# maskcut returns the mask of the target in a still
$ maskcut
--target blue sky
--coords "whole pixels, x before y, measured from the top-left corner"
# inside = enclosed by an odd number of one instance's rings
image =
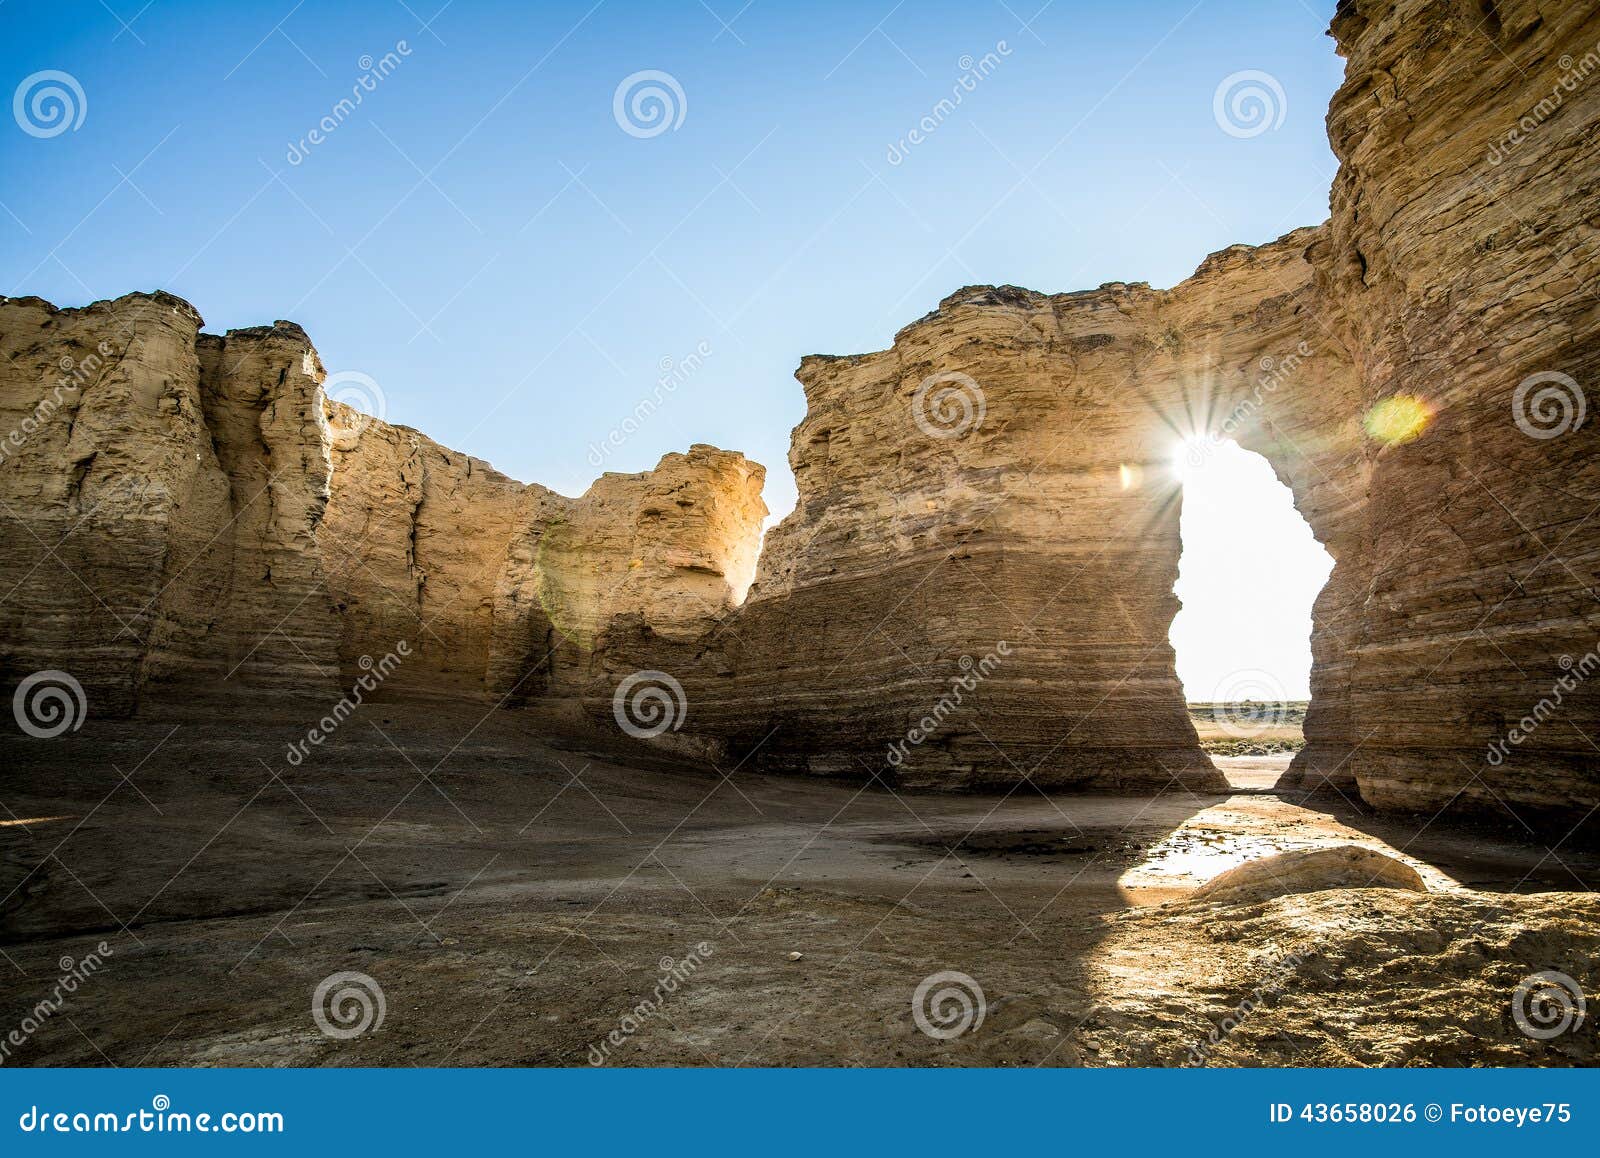
[[[794,502],[786,446],[804,401],[791,373],[803,354],[871,351],[962,284],[1011,283],[1054,293],[1125,279],[1169,285],[1188,275],[1207,252],[1324,220],[1333,168],[1322,117],[1343,68],[1325,34],[1332,2],[1087,3],[981,0],[960,3],[584,2],[572,4],[410,0],[190,3],[174,0],[10,0],[0,5],[0,81],[8,94],[42,69],[69,73],[83,94],[80,125],[46,137],[0,119],[0,293],[39,295],[64,306],[160,287],[192,301],[213,331],[289,318],[306,326],[330,371],[357,371],[379,384],[384,414],[518,477],[576,495],[603,469],[636,471],[695,441],[739,449],[769,467],[768,505],[781,514]],[[1282,86],[1281,123],[1255,136],[1229,135],[1212,112],[1221,79],[1247,69],[1268,73]],[[619,83],[644,69],[671,75],[675,125],[653,136],[627,132],[613,111]],[[642,428],[596,454],[671,364],[699,351],[693,368]],[[927,137],[891,162],[891,150],[988,54],[995,63]],[[290,157],[327,116],[337,127]],[[368,75],[359,106],[333,112]],[[396,62],[379,81],[369,78],[386,53]]]

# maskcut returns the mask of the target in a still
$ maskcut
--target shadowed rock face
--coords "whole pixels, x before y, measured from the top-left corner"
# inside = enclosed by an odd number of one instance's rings
[[[1314,501],[1337,507],[1341,489],[1360,501],[1344,542],[1328,541],[1340,564],[1316,608],[1314,703],[1307,721],[1308,748],[1295,765],[1307,785],[1330,781],[1382,807],[1434,810],[1451,802],[1499,811],[1548,809],[1561,833],[1600,798],[1600,696],[1592,677],[1560,692],[1560,707],[1495,764],[1485,754],[1556,690],[1566,668],[1600,646],[1600,534],[1592,520],[1600,503],[1600,444],[1593,419],[1574,426],[1579,399],[1595,403],[1600,367],[1596,196],[1600,184],[1600,11],[1589,5],[1521,3],[1342,3],[1332,30],[1348,63],[1327,123],[1340,168],[1332,191],[1332,217],[1313,256],[1330,329],[1351,352],[1362,382],[1344,421],[1397,394],[1421,400],[1434,417],[1420,437],[1399,446],[1364,437],[1348,471],[1305,481]],[[1560,378],[1517,391],[1530,375]]]
[[[1187,720],[1167,638],[1180,545],[1170,450],[1181,437],[1230,437],[1267,457],[1337,565],[1314,610],[1312,704],[1293,778],[1395,809],[1502,808],[1561,832],[1599,801],[1600,461],[1593,422],[1574,421],[1600,377],[1599,223],[1600,15],[1590,5],[1342,3],[1332,29],[1349,66],[1327,120],[1340,165],[1327,224],[1215,254],[1172,290],[1120,283],[1053,297],[1013,287],[967,287],[871,355],[807,358],[797,372],[809,405],[789,452],[801,500],[757,555],[762,470],[739,455],[700,445],[641,475],[606,475],[578,500],[505,478],[481,462],[322,399],[316,352],[293,324],[204,336],[189,305],[160,293],[62,311],[34,298],[0,300],[0,419],[14,432],[0,460],[0,672],[8,685],[40,668],[70,668],[104,712],[200,683],[332,692],[405,639],[413,652],[390,678],[413,691],[581,706],[596,727],[615,732],[613,693],[635,671],[666,671],[684,689],[663,740],[773,769],[937,787],[1218,785]]]
[[[747,587],[766,507],[759,498],[765,470],[740,455],[705,446],[665,456],[653,472],[604,475],[578,500],[509,479],[484,462],[444,448],[414,431],[384,423],[336,403],[326,403],[332,455],[331,501],[316,538],[343,626],[340,659],[347,676],[405,639],[416,656],[396,672],[397,686],[439,694],[491,694],[513,704],[573,692],[591,678],[595,634],[615,617],[630,616],[668,637],[700,635]]]

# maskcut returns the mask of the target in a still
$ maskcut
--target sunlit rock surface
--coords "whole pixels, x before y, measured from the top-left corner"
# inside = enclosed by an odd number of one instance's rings
[[[1294,850],[1247,861],[1218,875],[1193,893],[1194,900],[1230,904],[1261,901],[1284,895],[1336,889],[1390,888],[1426,893],[1427,888],[1416,868],[1376,850],[1356,845],[1330,847]]]
[[[0,299],[0,419],[17,432],[0,464],[0,582],[11,593],[0,602],[0,676],[8,687],[38,669],[64,669],[83,685],[92,714],[126,714],[146,698],[240,691],[332,694],[397,652],[403,661],[382,674],[396,689],[525,700],[589,678],[594,634],[614,617],[629,617],[668,636],[699,633],[747,588],[765,508],[759,497],[763,470],[740,455],[705,446],[666,456],[655,472],[606,475],[577,500],[509,479],[484,463],[322,396],[323,369],[305,333],[290,322],[208,336],[189,305],[166,294],[135,294],[78,310],[59,310],[38,299]]]

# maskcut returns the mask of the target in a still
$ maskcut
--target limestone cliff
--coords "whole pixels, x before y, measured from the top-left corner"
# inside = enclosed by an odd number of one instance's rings
[[[876,355],[807,359],[799,373],[810,407],[790,450],[802,494],[797,512],[770,536],[753,596],[721,629],[713,659],[727,675],[693,675],[699,722],[760,764],[932,784],[1200,781],[1165,644],[1177,550],[1176,493],[1160,471],[1165,448],[1179,435],[1229,436],[1267,457],[1337,565],[1314,610],[1312,704],[1293,777],[1389,808],[1478,810],[1562,833],[1600,801],[1600,533],[1600,444],[1585,409],[1600,375],[1599,220],[1600,9],[1555,3],[1344,2],[1332,29],[1349,66],[1328,118],[1340,164],[1329,223],[1263,247],[1223,250],[1171,292],[1121,284],[1053,298],[1001,286],[962,290]],[[972,690],[952,681],[1003,638],[1012,651]]]
[[[167,294],[135,295],[77,310],[59,310],[38,299],[0,299],[0,422],[9,430],[0,462],[0,501],[4,546],[0,556],[0,669],[12,680],[39,668],[69,668],[103,712],[130,711],[146,685],[231,678],[301,689],[331,679],[335,623],[328,605],[315,600],[322,578],[309,544],[326,499],[326,456],[309,420],[318,380],[302,332],[286,325],[224,339],[198,336],[199,317],[189,305]],[[266,631],[281,620],[288,635]]]
[[[9,687],[36,670],[64,669],[82,684],[94,714],[126,714],[144,697],[226,692],[332,693],[405,642],[409,655],[387,678],[397,690],[526,700],[531,688],[560,693],[549,672],[587,680],[593,634],[612,617],[628,617],[668,636],[691,634],[743,596],[759,539],[761,467],[706,445],[666,457],[656,471],[604,477],[578,500],[513,481],[481,462],[323,397],[321,363],[303,330],[288,322],[208,336],[193,308],[168,294],[137,295],[63,311],[37,299],[0,299],[0,420],[12,431],[0,460],[0,606],[0,683]]]
[[[1307,402],[1353,393],[1355,377],[1346,351],[1320,329],[1312,267],[1305,258],[1319,231],[1301,230],[1265,248],[1236,247],[1208,259],[1194,278],[1167,292],[1136,283],[1053,297],[1011,287],[968,287],[901,332],[890,350],[847,358],[808,358],[799,369],[809,408],[790,449],[801,498],[795,512],[769,534],[751,596],[718,630],[717,673],[691,672],[689,699],[699,728],[730,736],[735,750],[770,768],[884,778],[912,786],[1219,785],[1187,718],[1167,635],[1175,611],[1180,491],[1169,458],[1179,440],[1219,429],[1263,446],[1288,476],[1309,474],[1316,463],[1290,439],[1274,441],[1261,421],[1266,406],[1323,440],[1326,411]],[[1332,517],[1310,509],[1314,524],[1335,536]]]

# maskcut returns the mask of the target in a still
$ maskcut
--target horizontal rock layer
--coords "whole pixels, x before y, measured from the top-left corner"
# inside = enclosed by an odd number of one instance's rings
[[[1316,607],[1314,707],[1307,721],[1308,749],[1295,764],[1304,784],[1354,789],[1379,806],[1421,810],[1469,806],[1549,825],[1563,835],[1600,797],[1600,693],[1588,677],[1557,691],[1568,670],[1600,645],[1600,442],[1594,420],[1578,421],[1600,385],[1600,196],[1600,8],[1532,1],[1341,3],[1332,29],[1348,67],[1328,116],[1330,141],[1340,161],[1325,240],[1312,252],[1328,327],[1352,354],[1361,391],[1333,417],[1353,422],[1394,398],[1415,400],[1431,418],[1418,437],[1392,445],[1368,435],[1305,485],[1315,502],[1361,501],[1334,578]]]

